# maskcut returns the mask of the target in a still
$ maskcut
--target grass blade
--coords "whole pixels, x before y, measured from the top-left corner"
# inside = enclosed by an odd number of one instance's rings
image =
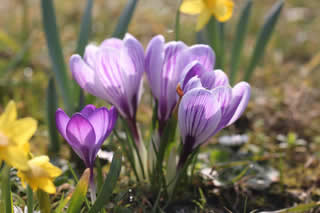
[[[249,18],[251,14],[252,2],[252,0],[247,0],[246,4],[241,13],[236,29],[236,36],[233,43],[232,53],[231,57],[230,78],[230,83],[233,85],[236,78],[237,70],[238,72],[238,67],[240,60],[244,42],[247,31],[248,26]]]
[[[219,40],[220,46],[219,44],[220,51],[219,60],[217,64],[217,68],[222,69],[223,71],[224,67],[224,62],[225,46],[225,36],[224,29],[225,23],[219,22],[218,23],[218,32]]]
[[[177,41],[179,40],[180,30],[180,12],[179,7],[180,9],[180,3],[176,13],[175,28],[175,40]]]
[[[59,37],[59,34],[56,22],[56,18],[53,4],[53,0],[41,0],[42,15],[43,23],[47,44],[52,65],[56,80],[62,96],[65,106],[69,114],[73,112],[73,105],[71,89],[69,86],[70,82],[66,71],[66,67],[62,50]]]
[[[112,192],[115,186],[121,170],[121,163],[122,157],[121,155],[118,151],[114,156],[111,164],[109,172],[101,189],[98,196],[96,201],[92,207],[89,211],[89,213],[98,213],[103,207],[103,206],[107,204],[112,194]]]
[[[212,16],[207,25],[207,32],[209,43],[211,47],[214,51],[216,56],[216,60],[215,69],[221,69],[223,64],[224,44],[223,45],[224,39],[223,31],[224,31],[223,23],[220,23],[213,17]]]
[[[271,37],[271,35],[274,29],[282,9],[284,4],[284,0],[279,0],[278,2],[274,4],[274,5],[268,14],[263,25],[263,27],[258,36],[256,43],[255,48],[253,52],[249,66],[245,73],[244,78],[245,81],[250,81],[252,75],[255,68],[264,54],[265,48],[267,44]]]
[[[80,32],[78,38],[77,44],[77,48],[76,52],[80,55],[82,56],[84,52],[85,48],[86,44],[87,45],[91,31],[92,15],[93,1],[95,0],[88,0],[87,3],[86,7],[85,12],[82,18],[82,24],[81,22]]]
[[[51,77],[48,84],[47,93],[47,99],[46,108],[48,125],[50,144],[50,151],[54,154],[58,154],[60,149],[60,143],[58,133],[56,128],[55,115],[55,111],[57,110],[58,106],[58,102],[55,85],[54,79]]]
[[[115,30],[112,36],[112,37],[123,38],[128,29],[129,24],[131,20],[135,9],[137,4],[138,0],[128,0],[128,2],[120,17]]]
[[[10,169],[6,164],[2,170],[2,182],[1,180],[2,188],[2,201],[4,205],[5,211],[5,213],[12,213],[13,211],[13,207],[11,191],[10,174]]]
[[[77,185],[75,191],[74,191],[70,201],[70,205],[69,205],[67,213],[76,213],[80,212],[83,203],[84,203],[86,196],[89,184],[90,174],[90,170],[88,167],[84,172]]]

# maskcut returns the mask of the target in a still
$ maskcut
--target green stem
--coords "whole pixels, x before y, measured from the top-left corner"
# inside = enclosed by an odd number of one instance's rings
[[[33,192],[30,186],[28,184],[27,189],[27,203],[28,213],[33,213]]]
[[[45,192],[41,190],[37,190],[37,197],[39,202],[40,208],[40,212],[43,213],[50,213],[51,209],[50,201],[49,199],[49,195]]]
[[[131,121],[127,122],[124,120],[123,120],[124,125],[127,135],[127,136],[129,140],[133,146],[136,152],[140,166],[143,178],[146,179],[146,176],[144,170],[144,166],[141,158],[140,151],[140,146],[143,146],[142,142],[139,137],[137,128],[136,123],[131,123]],[[138,140],[139,142],[138,144],[136,139],[138,136]],[[130,127],[133,126],[134,128]],[[130,131],[131,130],[133,131]]]

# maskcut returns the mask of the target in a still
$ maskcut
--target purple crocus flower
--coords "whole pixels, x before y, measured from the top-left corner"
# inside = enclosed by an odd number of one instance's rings
[[[92,169],[94,166],[94,162],[98,152],[101,146],[105,140],[109,135],[114,127],[117,119],[117,112],[114,107],[111,107],[109,111],[106,107],[97,108],[93,105],[87,105],[78,113],[73,114],[71,118],[60,108],[56,111],[56,124],[57,128],[60,133],[65,139],[76,153],[83,161],[85,163],[86,167]]]
[[[96,192],[94,183],[93,172],[94,162],[96,158],[98,152],[101,146],[105,140],[109,135],[114,127],[117,120],[117,112],[115,108],[111,107],[109,111],[106,107],[97,108],[93,105],[88,105],[82,109],[81,112],[73,114],[71,118],[60,108],[56,112],[56,124],[57,128],[60,133],[65,139],[76,153],[83,161],[88,169],[90,167],[90,186],[91,198],[94,202],[96,198]]]
[[[138,133],[136,127],[136,111],[141,97],[142,77],[144,70],[144,52],[142,44],[131,35],[127,33],[123,40],[115,38],[108,39],[102,42],[101,46],[89,45],[86,47],[84,57],[82,58],[78,55],[73,55],[70,59],[70,67],[74,78],[80,86],[82,88],[89,93],[102,99],[114,105],[121,115],[124,118],[128,121],[130,126],[134,132],[135,137],[138,137]]]
[[[202,80],[196,76],[190,79],[184,88],[186,92],[181,101],[178,112],[179,120],[178,118],[180,132],[184,146],[179,161],[178,167],[181,167],[195,148],[204,143],[211,137],[223,128],[233,124],[241,115],[247,106],[250,96],[251,89],[249,84],[245,82],[240,82],[232,89],[228,84],[227,78],[223,71],[210,71]]]
[[[149,43],[147,47],[145,59],[145,68],[147,76],[153,95],[158,103],[158,117],[160,124],[160,128],[162,128],[164,124],[169,118],[178,100],[176,92],[176,89],[181,78],[185,67],[191,61],[195,60],[202,64],[206,68],[213,68],[215,59],[213,51],[206,45],[195,45],[191,47],[186,46],[182,41],[173,41],[166,43],[164,38],[161,34],[153,38]]]

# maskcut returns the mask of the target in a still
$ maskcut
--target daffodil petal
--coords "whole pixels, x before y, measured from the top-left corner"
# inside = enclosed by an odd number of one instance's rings
[[[228,20],[232,17],[232,15],[234,4],[232,0],[221,0],[219,1],[218,1],[215,8],[212,8],[212,13],[218,21],[223,22],[227,21]]]
[[[38,157],[32,158],[32,159],[28,161],[29,169],[25,171],[19,170],[17,174],[23,184],[28,183],[33,190],[35,191],[40,188],[41,189],[46,192],[51,194],[56,192],[56,190],[55,186],[53,182],[54,178],[60,175],[61,175],[62,171],[49,162],[49,160],[48,156],[40,156]]]
[[[15,121],[17,117],[17,114],[16,105],[14,101],[10,101],[6,107],[3,113],[0,117],[0,129],[1,129],[10,123]]]
[[[4,156],[4,160],[10,165],[18,169],[23,170],[28,170],[29,168],[27,161],[28,162],[27,154],[21,147],[15,146],[8,146],[8,147],[5,151],[0,153],[0,154]]]
[[[189,14],[192,15],[198,14],[203,10],[205,6],[203,2],[203,0],[184,0],[181,5],[180,7],[180,11],[183,13]]]
[[[17,145],[24,144],[31,138],[36,131],[37,127],[37,122],[35,119],[31,118],[22,118],[24,119],[20,119],[12,123],[12,125],[8,126],[9,127],[3,129],[4,133],[16,143]]]
[[[210,10],[206,9],[204,9],[200,14],[198,18],[196,29],[196,31],[200,31],[208,22],[211,16],[211,14]]]
[[[53,180],[51,180],[47,178],[40,178],[36,180],[37,183],[37,187],[41,189],[49,194],[52,194],[56,192],[56,188],[52,181]]]
[[[31,164],[34,164],[46,171],[47,175],[52,178],[60,176],[61,174],[62,173],[60,169],[56,167],[49,162],[49,158],[46,156],[39,156],[37,157],[36,157],[31,160],[30,161]]]

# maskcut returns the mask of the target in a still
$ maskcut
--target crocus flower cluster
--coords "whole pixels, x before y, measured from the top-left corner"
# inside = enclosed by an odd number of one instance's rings
[[[172,114],[174,108],[178,109],[178,124],[183,145],[178,167],[183,166],[189,155],[198,147],[223,128],[232,124],[239,118],[247,106],[250,96],[250,85],[245,82],[240,82],[232,88],[225,73],[220,70],[214,70],[215,60],[215,55],[212,49],[206,45],[198,45],[188,46],[180,41],[173,41],[166,43],[164,37],[160,35],[156,36],[149,42],[144,56],[142,45],[131,35],[127,34],[123,40],[111,38],[106,40],[98,47],[90,45],[86,48],[84,59],[77,55],[72,56],[70,62],[71,70],[75,79],[84,90],[99,97],[114,105],[116,109],[124,119],[130,121],[132,129],[138,139],[136,124],[136,113],[141,94],[141,78],[145,70],[154,99],[157,103],[157,116],[159,123],[159,129],[163,129]],[[61,110],[57,110],[57,126],[60,132],[79,156],[85,163],[87,167],[92,168],[95,157],[101,144],[110,133],[116,120],[116,111],[112,107],[109,111],[105,108],[97,110],[94,106],[90,105],[70,118]],[[178,86],[179,96],[176,91]]]

